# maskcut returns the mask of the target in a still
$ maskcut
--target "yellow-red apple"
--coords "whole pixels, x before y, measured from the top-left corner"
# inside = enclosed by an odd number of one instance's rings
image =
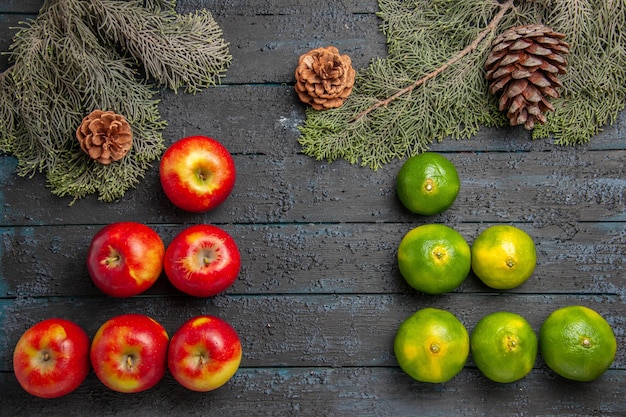
[[[206,392],[219,388],[229,381],[237,373],[242,357],[242,348],[239,336],[230,324],[218,317],[207,315],[201,315],[186,321],[172,337],[168,351],[168,368],[175,379],[183,386],[194,391]]]
[[[15,347],[13,357],[13,367],[16,378],[25,391],[35,396],[46,398],[56,398],[67,394],[79,387],[90,371],[89,346],[89,339],[85,331],[75,323],[64,319],[56,318],[50,318],[37,323],[24,332]]]
[[[117,222],[105,226],[93,237],[88,250],[87,263],[88,271],[93,281],[98,288],[108,295],[120,298],[133,296],[143,292],[155,283],[162,271],[165,246],[159,235],[149,226],[134,222]]]
[[[241,265],[240,254],[235,241],[225,230],[213,225],[199,224],[187,228],[178,234],[167,247],[164,259],[164,269],[167,277],[177,289],[187,294],[200,297],[213,296],[223,291],[232,285],[239,274]]]
[[[154,386],[161,380],[165,373],[167,365],[167,353],[169,337],[165,329],[155,320],[145,315],[139,314],[125,314],[110,319],[101,326],[95,335],[91,345],[90,355],[92,366],[96,375],[104,385],[115,391],[126,393],[132,393],[144,391]]]
[[[205,212],[214,208],[223,203],[231,193],[236,181],[236,171],[233,159],[228,150],[217,140],[204,136],[191,136],[179,140],[168,147],[161,159],[160,168],[160,180],[164,193],[175,206],[186,211],[198,213]]]

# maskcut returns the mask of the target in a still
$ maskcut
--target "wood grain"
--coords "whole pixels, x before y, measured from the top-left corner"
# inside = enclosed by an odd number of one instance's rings
[[[393,339],[400,323],[417,310],[427,307],[446,309],[456,315],[470,332],[478,320],[489,313],[502,310],[512,311],[525,317],[537,332],[547,316],[558,307],[574,304],[582,304],[596,310],[618,329],[623,326],[622,307],[619,297],[614,295],[486,294],[447,294],[435,297],[428,297],[422,294],[362,294],[265,295],[219,296],[212,299],[193,299],[181,296],[157,297],[144,296],[121,300],[105,297],[63,297],[18,299],[2,302],[2,325],[7,337],[1,341],[14,340],[31,325],[45,318],[57,316],[74,320],[92,336],[106,320],[120,313],[139,313],[146,314],[159,321],[171,336],[184,321],[200,314],[212,314],[227,320],[240,334],[244,353],[242,367],[287,367],[310,366],[347,367],[394,366]],[[10,371],[11,346],[4,346],[0,355],[0,366],[3,371]],[[621,349],[613,365],[616,370],[626,366],[626,352]],[[617,336],[619,345],[623,345],[625,335],[620,332]]]
[[[428,218],[421,218],[405,211],[395,194],[395,178],[402,161],[394,161],[376,172],[340,161],[330,164],[297,155],[254,154],[233,152],[238,171],[238,179],[230,199],[216,210],[200,216],[187,214],[174,208],[161,193],[157,169],[149,171],[140,185],[115,204],[102,204],[94,197],[81,200],[69,208],[70,198],[60,199],[46,192],[43,177],[16,178],[14,171],[16,164],[12,157],[0,157],[0,183],[5,204],[2,219],[2,225],[99,224],[113,221],[121,216],[150,223],[202,221],[215,223],[370,222],[407,222],[426,221],[454,223],[465,222],[524,222],[543,226],[558,225],[563,227],[581,221],[626,222],[624,203],[626,150],[584,152],[570,148],[548,152],[499,152],[445,153],[456,166],[461,178],[461,190],[453,207],[442,214]],[[236,146],[225,140],[226,147],[236,150]]]
[[[221,415],[298,416],[341,416],[356,415],[364,417],[461,416],[495,416],[546,415],[558,417],[589,416],[621,417],[626,406],[623,394],[626,386],[620,372],[610,371],[599,381],[583,385],[558,378],[543,370],[534,371],[522,381],[506,385],[489,382],[474,368],[466,368],[449,383],[434,385],[419,383],[411,380],[397,368],[381,367],[355,368],[296,367],[292,368],[270,368],[242,369],[229,384],[208,394],[195,393],[182,389],[168,376],[155,388],[143,393],[126,395],[104,390],[92,374],[78,390],[68,396],[50,402],[30,397],[12,385],[12,375],[0,372],[0,385],[12,387],[4,390],[3,404],[17,416],[50,415],[79,416],[91,415],[124,417],[166,415],[179,415],[189,410],[186,415],[205,415],[217,413]]]
[[[243,266],[237,281],[226,293],[231,295],[254,294],[313,294],[317,293],[378,294],[403,293],[411,291],[397,270],[396,249],[403,235],[417,225],[404,223],[340,223],[336,224],[290,224],[278,225],[224,224],[220,226],[232,235],[240,248]],[[531,280],[509,293],[581,294],[624,295],[623,282],[624,261],[626,257],[626,235],[623,222],[594,223],[580,222],[563,231],[557,226],[537,228],[529,224],[517,224],[535,239],[538,256],[538,262]],[[0,269],[3,284],[0,290],[0,297],[18,297],[97,296],[101,294],[89,277],[85,261],[90,240],[101,226],[42,226],[0,228],[3,245],[3,262]],[[455,227],[470,244],[489,224],[460,223]],[[471,273],[456,292],[471,293],[492,292]],[[187,225],[152,225],[166,245]],[[178,295],[163,274],[148,294],[155,296]]]
[[[222,141],[234,156],[238,177],[232,196],[218,209],[201,215],[182,212],[171,205],[161,191],[156,163],[136,189],[114,203],[100,203],[94,195],[76,202],[51,195],[41,174],[26,179],[15,176],[16,159],[0,154],[0,416],[124,416],[205,415],[250,416],[622,416],[626,415],[626,314],[624,282],[626,275],[626,111],[584,146],[558,147],[550,139],[534,140],[521,128],[483,128],[474,139],[436,142],[430,148],[453,160],[461,178],[461,191],[453,207],[438,216],[424,217],[406,212],[395,195],[395,177],[403,161],[395,160],[376,172],[341,161],[317,161],[301,154],[298,128],[305,120],[304,108],[293,91],[293,71],[299,55],[315,47],[333,44],[352,57],[358,69],[385,55],[385,39],[378,29],[377,0],[326,1],[322,0],[178,0],[178,11],[187,13],[206,7],[220,24],[235,60],[220,85],[194,95],[157,91],[162,117],[169,123],[163,134],[168,145],[187,135],[204,134]],[[12,372],[12,349],[20,336],[30,325],[48,317],[62,317],[78,322],[92,338],[98,327],[111,316],[132,312],[148,314],[163,324],[171,336],[186,319],[206,312],[227,319],[240,334],[244,348],[242,367],[230,382],[213,393],[201,394],[185,390],[168,375],[155,388],[141,394],[121,395],[106,389],[92,373],[78,391],[54,401],[32,398],[20,388]],[[444,308],[456,314],[469,330],[487,313],[504,310],[520,313],[537,329],[555,308],[575,304],[587,305],[606,317],[618,338],[618,354],[609,371],[595,382],[583,384],[559,378],[538,358],[529,376],[512,384],[496,384],[483,377],[470,358],[460,374],[444,385],[414,382],[397,367],[392,344],[396,328],[409,314],[423,307]],[[104,296],[91,282],[84,262],[90,239],[103,225],[122,220],[143,222],[155,228],[166,244],[187,226],[198,223],[219,224],[235,238],[242,253],[242,271],[236,283],[222,295],[205,299],[189,297],[175,290],[164,275],[144,295],[122,300]],[[527,231],[537,244],[538,262],[531,280],[513,291],[495,291],[486,287],[471,273],[457,291],[439,296],[429,296],[410,289],[399,274],[395,259],[398,242],[412,227],[431,222],[446,224],[458,230],[470,244],[481,231],[493,224],[514,224]],[[43,0],[5,1],[0,6],[0,50],[7,51],[17,23],[36,14]],[[2,55],[0,69],[7,67],[7,55]]]

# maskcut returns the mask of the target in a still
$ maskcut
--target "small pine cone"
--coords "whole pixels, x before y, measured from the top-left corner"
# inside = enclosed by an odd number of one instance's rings
[[[301,101],[310,105],[316,110],[320,110],[340,107],[351,93],[355,80],[356,73],[351,64],[351,58],[347,55],[340,55],[336,47],[331,46],[324,48],[318,48],[310,51],[300,57],[295,73],[296,82],[295,89]]]
[[[124,117],[111,111],[95,110],[84,118],[81,124],[76,131],[76,136],[80,144],[82,150],[88,154],[91,158],[102,164],[106,165],[123,158],[128,152],[132,145],[132,134],[130,125]]]
[[[554,106],[550,103],[549,98],[557,98],[561,95],[556,89],[563,86],[558,77],[566,72],[567,61],[563,56],[569,52],[569,45],[562,40],[566,35],[556,32],[544,25],[530,25],[510,28],[494,40],[491,51],[485,63],[486,78],[489,82],[489,92],[495,95],[500,94],[499,103],[499,111],[506,111],[511,125],[523,125],[528,130],[532,130],[536,123],[544,124],[546,120],[545,112],[554,111]]]

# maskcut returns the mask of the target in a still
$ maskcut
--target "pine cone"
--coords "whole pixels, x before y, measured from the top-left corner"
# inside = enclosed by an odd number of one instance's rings
[[[82,150],[95,160],[100,163],[105,165],[123,158],[128,152],[132,145],[132,134],[130,125],[124,117],[111,111],[95,110],[84,118],[81,124],[76,131],[76,136],[80,144]]]
[[[336,47],[330,46],[325,48],[318,48],[310,51],[300,57],[295,73],[296,82],[295,88],[300,100],[318,110],[340,107],[351,93],[355,80],[356,73],[351,64],[351,58],[347,55],[340,55]]]
[[[523,124],[527,130],[532,130],[536,123],[545,123],[546,119],[545,112],[554,111],[554,106],[550,103],[549,98],[557,98],[561,95],[556,89],[563,86],[558,77],[566,72],[567,62],[563,55],[569,53],[569,45],[562,39],[566,36],[543,25],[516,26],[504,32],[494,40],[491,52],[485,63],[486,79],[490,81],[489,90],[494,95],[501,94],[499,101],[499,111],[507,110],[507,115],[512,126]]]

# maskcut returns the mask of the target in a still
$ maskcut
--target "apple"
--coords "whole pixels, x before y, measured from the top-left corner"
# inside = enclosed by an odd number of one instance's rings
[[[216,389],[227,383],[238,370],[242,356],[242,346],[238,335],[231,325],[222,319],[208,315],[200,315],[185,322],[173,335],[168,350],[168,368],[173,377],[183,386],[194,391],[204,392]]]
[[[236,177],[236,170],[232,156],[224,146],[216,140],[205,136],[191,136],[179,140],[168,147],[161,159],[160,166],[160,180],[164,193],[175,206],[186,211],[197,213],[206,212],[216,207],[225,201],[234,188]]]
[[[156,385],[164,376],[167,365],[167,351],[169,340],[166,330],[155,320],[145,315],[139,314],[124,314],[110,319],[103,324],[96,333],[91,345],[90,356],[92,366],[97,377],[107,387],[115,391],[125,393],[134,393],[144,391]]]
[[[205,224],[199,224],[187,228],[178,234],[167,247],[164,259],[164,270],[167,277],[176,288],[185,293],[193,296],[202,297],[213,296],[223,291],[232,285],[238,276],[241,266],[240,253],[234,239],[225,231],[217,226]]]
[[[23,333],[15,347],[13,355],[13,367],[16,378],[25,391],[35,396],[45,398],[55,398],[68,394],[80,386],[90,371],[89,345],[89,339],[85,331],[79,326],[73,322],[58,318],[51,318],[42,321],[32,326]]]
[[[162,271],[165,246],[159,235],[149,226],[134,222],[118,222],[107,225],[95,234],[88,249],[87,262],[88,272],[96,286],[105,293],[111,296],[121,298],[133,296],[143,292],[155,283]]]

